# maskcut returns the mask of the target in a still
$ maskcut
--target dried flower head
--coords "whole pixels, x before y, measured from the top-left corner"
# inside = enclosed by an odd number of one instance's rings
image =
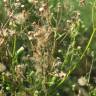
[[[80,1],[80,6],[84,6],[85,4],[85,0],[80,0],[79,3]]]
[[[11,73],[7,71],[5,75],[8,77],[11,77],[13,75]]]
[[[7,3],[9,1],[7,0],[3,0],[4,3]]]
[[[0,96],[5,96],[5,95],[3,91],[4,90],[0,90]]]
[[[6,34],[3,34],[7,32],[4,30],[2,31],[1,29],[0,34],[0,46],[2,46],[3,45],[5,40],[4,35]],[[3,33],[3,31],[4,31],[4,32]]]
[[[26,65],[22,64],[23,65],[19,65],[15,66],[16,79],[18,80],[18,78],[21,82],[25,77],[24,74],[26,69]]]
[[[1,35],[0,38],[0,48],[2,46],[5,40]]]
[[[0,72],[4,72],[6,70],[6,66],[2,63],[0,63]]]
[[[7,8],[9,0],[3,0],[5,8],[6,6]]]
[[[26,67],[26,65],[22,64],[20,65],[15,66],[15,70],[18,74],[20,71],[20,73],[25,71]]]
[[[27,11],[26,13],[24,9],[22,12],[15,15],[16,22],[17,24],[21,24],[25,23],[26,19],[27,21],[28,16]]]
[[[65,77],[66,76],[66,72],[65,74],[62,70],[58,75],[61,79]]]

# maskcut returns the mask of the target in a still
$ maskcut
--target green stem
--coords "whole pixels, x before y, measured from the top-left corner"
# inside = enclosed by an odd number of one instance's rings
[[[16,56],[15,52],[16,54],[16,36],[14,36],[13,44],[13,48],[12,57],[12,69],[13,67],[15,62]]]
[[[93,39],[93,37],[95,33],[96,30],[94,22],[94,9],[96,2],[96,0],[95,0],[92,8],[92,19],[93,27],[93,31],[87,45],[86,46],[86,47],[83,53],[80,58],[81,61],[84,56],[90,45]]]
[[[95,0],[92,8],[92,17],[93,27],[93,31],[87,45],[86,46],[86,47],[83,53],[80,58],[79,62],[78,63],[80,62],[88,49],[93,39],[93,37],[95,33],[96,30],[94,20],[94,7],[96,3],[96,0]],[[56,88],[63,84],[64,82],[74,70],[74,68],[75,70],[78,64],[74,64],[74,65],[71,69],[71,71],[70,69],[64,78],[56,87]]]

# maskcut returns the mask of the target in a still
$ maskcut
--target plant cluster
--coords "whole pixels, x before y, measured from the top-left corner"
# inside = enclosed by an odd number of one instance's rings
[[[96,64],[96,44],[94,44],[95,40],[96,24],[95,20],[96,0],[91,2],[90,0],[86,1],[86,0],[48,0],[1,0],[0,3],[0,96],[95,96],[96,92],[96,89],[94,85],[96,85],[96,72],[95,74],[96,67],[95,62]],[[90,11],[90,15],[88,15],[88,18],[83,16],[87,16],[88,10]],[[90,19],[90,22],[87,20]]]

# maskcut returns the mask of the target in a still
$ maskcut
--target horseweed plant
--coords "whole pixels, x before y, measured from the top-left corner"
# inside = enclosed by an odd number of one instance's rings
[[[96,61],[95,57],[96,53],[95,50],[96,44],[93,44],[95,40],[95,30],[96,32],[95,23],[95,9],[96,1],[93,0],[92,2],[89,0],[88,1],[82,0],[77,1],[77,0],[71,1],[73,0],[59,0],[61,1],[55,0],[1,0],[0,3],[0,77],[1,75],[0,82],[0,96],[57,96],[95,96],[96,91],[94,87],[95,81],[94,70],[96,70],[96,66],[94,65]],[[87,18],[90,18],[93,25],[88,24]],[[86,17],[85,17],[88,11],[93,12]],[[91,18],[89,15],[92,15]]]

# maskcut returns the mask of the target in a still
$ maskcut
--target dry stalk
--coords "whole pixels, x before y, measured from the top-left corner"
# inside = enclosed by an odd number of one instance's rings
[[[50,27],[47,28],[43,26],[44,27],[39,26],[39,27],[33,35],[36,41],[35,46],[34,44],[33,56],[35,59],[36,64],[35,67],[37,71],[37,73],[41,73],[45,74],[50,68],[52,65],[54,60],[52,54],[52,48],[54,40],[53,37],[53,33]]]

